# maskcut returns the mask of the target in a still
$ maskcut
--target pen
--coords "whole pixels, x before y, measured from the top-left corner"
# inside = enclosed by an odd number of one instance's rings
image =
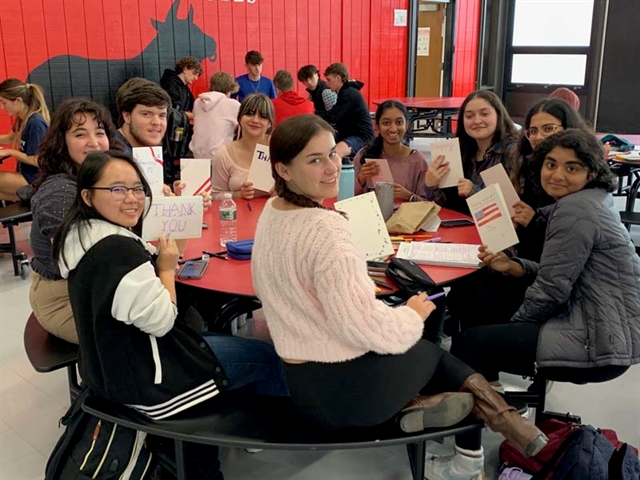
[[[432,301],[445,295],[447,293],[445,292],[441,292],[427,297],[426,300],[428,301]]]
[[[252,206],[250,202],[247,202],[247,207],[249,211],[252,211]]]
[[[442,237],[435,237],[430,239],[424,240],[423,239],[422,243],[440,243],[442,239],[440,238]]]
[[[226,255],[227,251],[225,250],[226,251],[216,252],[212,252],[202,251],[203,254],[206,254],[210,256],[210,257],[214,257],[225,260],[227,260],[229,259],[225,256],[223,255]]]
[[[201,257],[195,257],[193,258],[185,259],[178,261],[178,265],[181,265],[185,263],[191,261],[195,261],[200,260],[203,258]]]

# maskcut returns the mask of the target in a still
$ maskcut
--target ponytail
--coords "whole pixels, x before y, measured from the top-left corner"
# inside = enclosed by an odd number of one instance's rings
[[[48,125],[50,121],[50,115],[46,103],[42,89],[37,85],[29,83],[25,83],[18,79],[14,78],[9,78],[0,83],[0,96],[13,101],[20,98],[27,109],[24,118],[18,117],[14,124],[13,131],[16,135],[16,148],[19,144],[21,135],[30,116],[36,113],[40,114]]]
[[[33,113],[39,113],[48,125],[50,122],[50,114],[46,104],[46,101],[44,97],[44,93],[41,88],[37,84],[26,83],[25,85],[29,92],[30,102],[29,100],[27,114],[25,117],[25,122]]]

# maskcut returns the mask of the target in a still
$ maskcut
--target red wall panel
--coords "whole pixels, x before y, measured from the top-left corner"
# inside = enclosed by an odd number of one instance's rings
[[[453,66],[453,96],[465,96],[476,88],[480,19],[481,0],[458,0],[457,5],[456,17],[455,50]]]

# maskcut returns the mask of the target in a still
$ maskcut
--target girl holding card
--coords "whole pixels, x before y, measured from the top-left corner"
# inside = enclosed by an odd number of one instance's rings
[[[392,308],[376,298],[374,284],[368,275],[366,263],[356,248],[345,216],[322,205],[323,201],[337,196],[342,159],[337,155],[333,129],[318,116],[300,115],[283,121],[275,130],[271,140],[271,162],[277,197],[268,201],[258,223],[252,257],[252,274],[256,293],[262,302],[269,329],[277,352],[284,361],[286,379],[294,403],[305,416],[326,427],[335,429],[376,425],[395,417],[403,431],[419,431],[428,427],[453,425],[471,412],[493,429],[514,440],[522,451],[534,455],[547,443],[544,435],[534,426],[526,422],[494,392],[484,378],[430,342],[421,339],[425,322],[436,306],[422,294],[411,297],[404,306]],[[471,478],[482,473],[484,457],[478,432],[456,437],[456,454],[448,457],[429,456],[426,467],[428,479]],[[447,468],[451,476],[443,476]]]
[[[268,146],[275,115],[272,102],[266,95],[259,93],[248,95],[242,102],[238,114],[238,124],[235,141],[220,147],[213,158],[212,175],[212,193],[215,201],[223,198],[224,193],[231,192],[234,198],[243,198],[249,200],[257,196],[264,196],[270,193],[255,190],[252,183],[247,181],[257,143]]]
[[[557,202],[542,209],[548,217],[547,232],[541,259],[537,262],[519,258],[509,258],[502,252],[491,252],[485,247],[480,249],[479,258],[491,269],[514,278],[529,280],[531,285],[526,291],[522,304],[506,324],[469,328],[454,340],[452,353],[481,372],[491,381],[497,381],[499,371],[528,376],[538,373],[549,379],[578,383],[606,381],[622,374],[629,366],[640,362],[640,261],[628,232],[622,224],[611,193],[616,188],[617,180],[604,159],[602,146],[593,135],[583,130],[569,129],[550,136],[533,151],[533,162],[543,190]]]
[[[358,152],[354,160],[354,166],[356,178],[354,194],[358,195],[374,188],[375,181],[391,181],[377,179],[381,172],[380,164],[369,159],[384,159],[388,162],[388,166],[394,183],[394,201],[399,202],[419,201],[423,200],[423,189],[426,160],[423,154],[417,150],[411,148],[404,143],[407,129],[408,112],[402,103],[395,100],[386,100],[378,106],[375,116],[376,127],[379,132],[372,145],[365,147]]]
[[[492,92],[485,90],[478,90],[468,95],[461,106],[456,136],[459,140],[464,174],[458,181],[457,187],[439,188],[440,181],[449,171],[447,159],[443,156],[434,159],[425,175],[425,190],[426,198],[434,201],[442,206],[466,214],[470,213],[465,199],[485,187],[479,172],[501,163],[504,165],[507,172],[511,172],[517,161],[516,131],[513,122],[499,98]]]

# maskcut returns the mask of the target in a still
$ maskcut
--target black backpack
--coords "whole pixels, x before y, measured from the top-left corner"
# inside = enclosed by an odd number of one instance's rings
[[[192,128],[186,113],[179,110],[169,105],[167,112],[167,127],[163,141],[163,160],[165,172],[165,181],[170,184],[175,180],[179,179],[179,173],[180,167],[174,163],[182,158],[186,158],[189,153],[189,145],[192,134]]]
[[[82,402],[92,394],[87,387],[73,403],[60,422],[66,428],[53,450],[47,462],[45,470],[45,480],[86,480],[90,479],[105,480],[124,478],[135,480],[149,479],[155,468],[155,459],[147,445],[146,434],[95,417],[82,410]]]

